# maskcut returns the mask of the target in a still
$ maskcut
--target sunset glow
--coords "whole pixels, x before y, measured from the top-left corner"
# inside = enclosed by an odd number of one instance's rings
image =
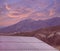
[[[60,0],[0,0],[0,26],[7,26],[12,25],[16,23],[25,19],[29,19],[28,18],[36,20],[44,20],[55,17],[59,17],[60,15],[60,6],[59,8],[60,4]]]

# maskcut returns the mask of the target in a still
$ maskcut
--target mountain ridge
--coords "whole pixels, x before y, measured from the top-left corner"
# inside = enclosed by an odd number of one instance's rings
[[[0,29],[0,32],[20,32],[33,31],[41,28],[54,26],[59,25],[60,25],[60,17],[54,17],[56,18],[52,18],[47,20],[40,20],[36,21],[31,19],[27,19],[17,23],[18,24],[15,24],[11,26],[10,26]]]

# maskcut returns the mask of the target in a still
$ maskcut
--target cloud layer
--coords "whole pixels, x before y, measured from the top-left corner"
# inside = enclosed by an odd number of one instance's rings
[[[1,5],[0,10],[0,26],[8,26],[16,23],[20,21],[28,18],[36,20],[40,20],[38,19],[43,20],[48,19],[54,17],[60,17],[60,0],[0,0],[0,7]]]

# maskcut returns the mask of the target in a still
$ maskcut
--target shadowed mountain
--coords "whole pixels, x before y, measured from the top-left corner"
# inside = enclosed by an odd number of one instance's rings
[[[5,32],[25,32],[32,31],[42,28],[49,27],[53,26],[60,25],[60,18],[58,17],[54,17],[56,18],[52,18],[47,20],[40,20],[36,21],[31,19],[27,19],[19,22],[18,23],[11,26],[10,26],[0,29],[0,32],[4,33]]]
[[[59,26],[55,26],[43,28],[35,31],[34,30],[34,34],[33,32],[34,36],[41,40],[42,40],[47,43],[57,48],[59,48],[60,46],[60,24]]]

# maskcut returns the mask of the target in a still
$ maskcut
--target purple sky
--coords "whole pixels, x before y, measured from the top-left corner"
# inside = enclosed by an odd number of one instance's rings
[[[22,20],[29,18],[29,19],[40,20],[38,19],[43,20],[48,19],[54,17],[60,17],[60,0],[0,0],[0,26],[8,26],[16,23]]]

